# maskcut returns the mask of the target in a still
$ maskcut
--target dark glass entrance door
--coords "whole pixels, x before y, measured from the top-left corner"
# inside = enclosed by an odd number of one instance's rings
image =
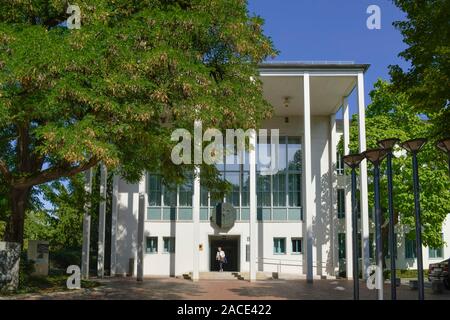
[[[227,258],[227,264],[224,264],[223,271],[234,272],[239,271],[239,237],[234,238],[210,237],[210,271],[219,271],[219,264],[216,258],[217,251],[218,247],[222,248]]]

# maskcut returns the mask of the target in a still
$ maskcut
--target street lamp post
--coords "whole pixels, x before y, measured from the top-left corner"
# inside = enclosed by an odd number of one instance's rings
[[[424,300],[424,288],[423,265],[421,227],[420,199],[420,198],[417,155],[428,140],[420,137],[419,139],[415,139],[406,141],[401,144],[402,148],[403,148],[412,154],[413,172],[413,185],[414,193],[415,215],[416,246],[417,254],[418,278],[418,286],[419,300]]]
[[[386,155],[387,151],[381,148],[371,149],[364,152],[365,158],[372,163],[374,167],[373,171],[374,177],[374,189],[375,211],[375,220],[376,242],[376,260],[377,262],[376,277],[378,293],[378,300],[383,300],[383,287],[384,283],[383,274],[383,258],[382,241],[381,218],[380,191],[379,185],[380,175],[379,168],[380,164]]]
[[[443,139],[439,141],[438,142],[436,145],[440,150],[447,154],[448,158],[449,173],[450,175],[450,136],[449,138]]]
[[[351,168],[351,187],[352,191],[351,195],[352,211],[352,235],[353,239],[352,244],[353,250],[353,269],[354,291],[354,300],[359,300],[359,282],[358,259],[358,248],[357,244],[358,237],[357,226],[357,214],[356,187],[356,169],[359,165],[361,161],[365,158],[363,154],[351,154],[343,157],[344,163]]]
[[[387,151],[387,168],[388,190],[388,200],[389,222],[390,253],[391,259],[390,258],[391,274],[391,299],[396,301],[396,260],[395,253],[396,245],[395,241],[394,222],[393,197],[393,188],[392,165],[392,159],[393,155],[392,153],[394,145],[398,143],[400,139],[394,138],[387,139],[378,141],[379,146]]]

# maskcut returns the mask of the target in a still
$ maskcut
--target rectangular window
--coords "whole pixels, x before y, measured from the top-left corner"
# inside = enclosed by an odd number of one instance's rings
[[[338,236],[338,255],[339,259],[345,259],[346,257],[346,244],[345,233],[339,233]]]
[[[416,243],[415,239],[405,239],[405,258],[408,259],[414,259],[417,257],[416,252]]]
[[[337,154],[336,173],[339,175],[343,175],[344,173],[344,166],[343,155],[338,152]]]
[[[207,188],[202,185],[200,189],[200,198],[201,206],[204,207],[208,207],[208,192]]]
[[[164,206],[176,207],[177,205],[177,187],[174,185],[169,185],[171,186],[165,185],[163,185],[163,196]]]
[[[337,192],[337,208],[338,218],[343,219],[341,218],[345,218],[345,190],[343,189],[338,189]]]
[[[300,137],[288,137],[287,140],[288,145],[287,148],[287,167],[289,171],[301,171],[302,156],[301,147],[301,141]]]
[[[276,207],[285,207],[286,205],[286,174],[284,173],[278,173],[280,174],[273,175],[273,206]]]
[[[163,237],[163,242],[164,246],[163,251],[165,253],[174,253],[175,251],[175,237]]]
[[[242,200],[241,206],[245,207],[249,206],[249,172],[247,171],[243,171],[241,174],[241,183],[242,187],[241,194],[241,202]]]
[[[157,253],[158,251],[158,238],[156,237],[147,237],[146,240],[146,253]]]
[[[184,184],[183,184],[179,186],[179,206],[186,206],[190,207],[192,206],[193,188],[193,177],[191,176],[192,177],[188,177]]]
[[[226,200],[227,202],[232,204],[235,208],[239,206],[240,183],[240,173],[239,171],[235,171],[229,172],[228,170],[225,174],[226,180],[228,182],[231,184],[231,190],[226,196]]]
[[[300,173],[289,173],[288,191],[289,199],[289,206],[292,207],[300,207],[301,205],[301,177]]]
[[[273,239],[274,243],[274,254],[286,254],[286,238],[275,238]]]
[[[149,180],[148,191],[148,196],[149,206],[161,206],[161,176],[159,175],[153,174],[149,174],[148,176]]]
[[[267,176],[257,175],[257,206],[260,207],[266,206],[269,207],[271,206],[271,176]]]
[[[293,238],[291,239],[292,245],[292,253],[295,254],[301,254],[302,252],[302,239],[300,238]]]
[[[429,247],[429,258],[433,259],[436,258],[443,258],[443,249],[442,247],[436,248]],[[443,234],[441,234],[441,237],[443,237]]]

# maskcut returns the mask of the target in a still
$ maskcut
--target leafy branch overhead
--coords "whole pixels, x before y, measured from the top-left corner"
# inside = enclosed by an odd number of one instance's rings
[[[145,170],[160,170],[169,178],[179,176],[183,168],[176,167],[166,160],[173,144],[169,139],[172,128],[185,128],[191,130],[195,119],[202,120],[205,128],[255,127],[271,113],[271,107],[263,98],[261,81],[249,81],[258,75],[257,65],[268,57],[276,54],[271,41],[262,32],[263,19],[248,14],[246,0],[202,0],[187,1],[77,0],[82,13],[81,30],[71,30],[58,26],[66,17],[66,2],[39,0],[0,0],[0,181],[16,197],[34,186],[76,174],[101,162],[110,167],[118,167],[122,176],[131,181],[136,181]],[[15,224],[24,217],[16,217]],[[11,207],[13,213],[19,209]]]

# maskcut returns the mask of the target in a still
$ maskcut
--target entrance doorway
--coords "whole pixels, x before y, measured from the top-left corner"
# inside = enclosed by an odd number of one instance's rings
[[[210,271],[219,271],[219,264],[216,259],[216,256],[218,247],[221,247],[225,253],[227,258],[227,263],[223,267],[223,271],[234,272],[238,272],[240,265],[239,261],[240,253],[239,247],[240,240],[240,236],[209,236],[210,254]]]

